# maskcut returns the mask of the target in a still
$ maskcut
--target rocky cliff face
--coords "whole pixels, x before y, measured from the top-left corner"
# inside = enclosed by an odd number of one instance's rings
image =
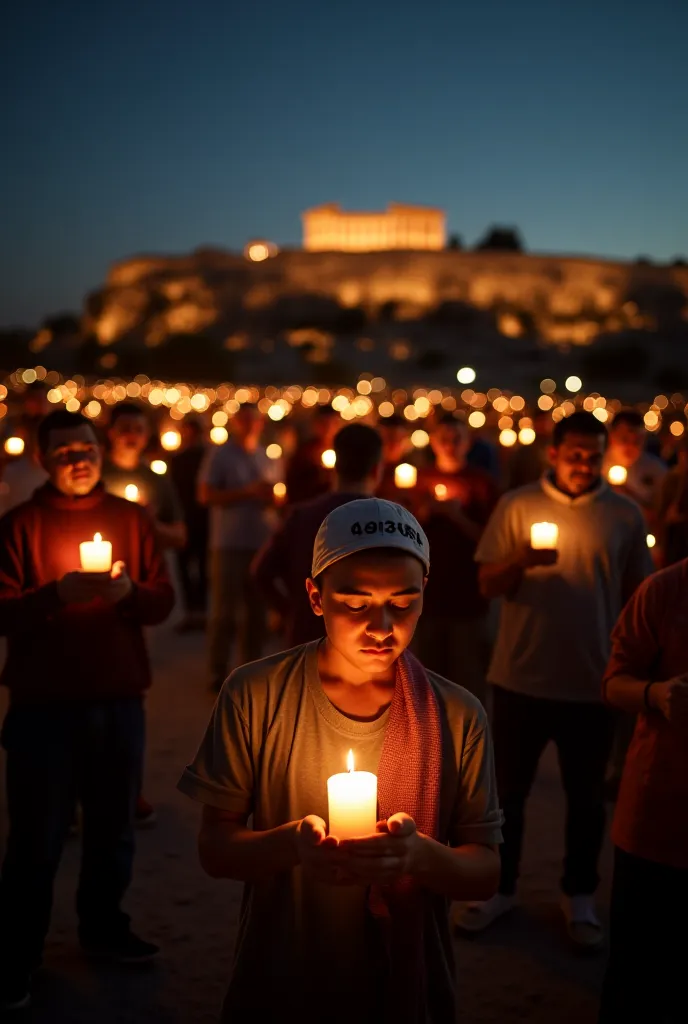
[[[609,339],[654,338],[658,350],[668,343],[673,355],[677,337],[685,338],[688,321],[688,268],[487,252],[397,252],[365,254],[286,252],[258,264],[218,250],[200,250],[185,256],[139,257],[114,265],[102,289],[88,297],[83,323],[84,332],[113,353],[141,347],[153,348],[197,337],[232,355],[234,364],[250,374],[269,357],[272,373],[290,375],[303,363],[374,364],[382,371],[416,363],[416,377],[426,371],[441,376],[456,366],[456,360],[477,356],[495,372],[517,364],[557,362],[563,351],[574,349],[574,360],[595,341],[608,345]]]

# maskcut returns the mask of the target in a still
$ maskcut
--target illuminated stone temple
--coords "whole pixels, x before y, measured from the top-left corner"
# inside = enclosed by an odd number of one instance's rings
[[[302,214],[304,250],[314,252],[365,252],[395,250],[443,250],[446,246],[446,219],[444,211],[435,208],[391,203],[383,212],[349,212],[342,210],[338,202],[313,208]]]

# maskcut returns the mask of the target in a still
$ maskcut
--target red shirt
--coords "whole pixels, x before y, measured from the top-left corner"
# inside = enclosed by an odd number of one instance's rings
[[[458,507],[463,515],[478,527],[485,527],[499,498],[499,491],[491,476],[484,470],[468,465],[452,475],[432,468],[419,474],[418,487],[418,517],[424,528],[429,542],[431,567],[424,597],[424,615],[466,620],[487,615],[488,604],[480,594],[478,583],[478,566],[474,559],[478,541],[469,537],[459,524],[452,519],[452,507]],[[443,499],[439,501],[437,487]]]
[[[287,502],[291,505],[308,501],[329,491],[332,485],[332,471],[322,465],[323,443],[316,439],[303,442],[296,450],[287,464],[285,480],[287,491]]]
[[[1,680],[10,690],[13,705],[80,699],[106,699],[136,696],[150,685],[151,675],[142,627],[163,622],[174,605],[174,593],[156,543],[153,524],[147,512],[141,506],[106,493],[101,484],[86,497],[68,498],[47,483],[27,502],[15,508],[0,520],[0,634],[8,638],[8,653]],[[130,596],[113,607],[96,600],[89,605],[67,606],[61,603],[56,584],[67,572],[80,569],[79,542],[91,540],[96,532],[112,543],[112,559],[124,561],[134,586]]]
[[[688,731],[668,722],[658,711],[639,714],[625,764],[612,830],[613,842],[628,853],[648,860],[682,869],[688,869]],[[688,560],[684,560],[646,579],[624,609],[612,635],[612,654],[604,680],[623,674],[642,680],[666,681],[688,671]]]
[[[343,504],[367,496],[359,493],[331,492],[293,508],[288,514],[281,528],[273,534],[256,556],[252,568],[254,580],[269,605],[281,612],[285,619],[285,639],[288,647],[296,646],[325,636],[324,620],[312,612],[304,581],[311,575],[314,544],[319,527],[329,513]]]

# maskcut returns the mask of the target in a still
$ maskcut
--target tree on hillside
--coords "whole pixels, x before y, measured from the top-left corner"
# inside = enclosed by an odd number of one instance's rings
[[[515,252],[523,252],[525,248],[521,234],[517,228],[505,226],[493,225],[488,230],[483,238],[479,240],[475,247],[475,251],[492,251]]]

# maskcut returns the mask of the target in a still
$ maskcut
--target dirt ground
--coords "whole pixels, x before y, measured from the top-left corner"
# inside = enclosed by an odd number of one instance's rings
[[[203,677],[203,639],[199,635],[177,637],[168,623],[151,635],[156,681],[148,700],[148,748],[145,794],[157,807],[158,825],[139,833],[135,877],[126,905],[138,934],[162,944],[164,957],[152,968],[133,970],[97,967],[82,960],[76,940],[74,898],[79,860],[79,840],[69,841],[56,885],[54,913],[43,968],[36,978],[33,1006],[19,1018],[29,1024],[206,1024],[216,1021],[229,971],[240,897],[240,885],[209,880],[200,870],[195,851],[199,807],[175,790],[177,778],[198,744],[212,705]],[[530,804],[519,908],[483,936],[456,940],[460,996],[460,1019],[463,1023],[528,1021],[537,1024],[594,1024],[605,955],[581,957],[568,947],[559,909],[557,882],[562,854],[563,806],[553,751],[547,750]],[[611,861],[608,845],[604,857],[600,907],[606,912]],[[2,815],[2,846],[7,823]]]

